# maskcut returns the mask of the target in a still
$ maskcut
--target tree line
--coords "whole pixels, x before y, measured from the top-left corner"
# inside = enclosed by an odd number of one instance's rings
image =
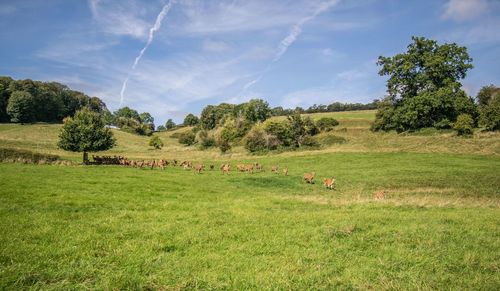
[[[104,102],[97,97],[90,97],[81,92],[69,89],[67,86],[56,82],[50,82],[34,81],[30,79],[20,80],[15,80],[7,76],[0,76],[0,122],[28,123],[35,122],[61,122],[66,116],[73,116],[75,112],[85,107],[102,114],[109,112]]]

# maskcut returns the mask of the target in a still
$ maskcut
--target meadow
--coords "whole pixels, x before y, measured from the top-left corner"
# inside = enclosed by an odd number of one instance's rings
[[[161,151],[147,147],[147,138],[116,131],[118,146],[104,154],[118,154],[137,159],[146,158],[188,159],[216,165],[223,163],[261,162],[267,171],[253,174],[234,172],[224,176],[217,170],[196,174],[192,171],[170,166],[164,171],[113,166],[48,165],[0,164],[0,289],[151,289],[155,290],[214,289],[454,289],[498,290],[500,285],[500,134],[476,132],[472,138],[457,137],[452,132],[428,130],[410,134],[372,133],[368,130],[374,111],[327,113],[339,119],[340,125],[328,135],[342,137],[347,141],[315,150],[251,156],[240,146],[224,156],[216,150],[201,151],[194,147],[185,147],[169,136],[176,131],[159,133],[166,145]],[[50,124],[19,125],[1,124],[0,129],[0,146],[55,154],[79,162],[81,155],[58,150],[55,145],[60,125]],[[336,190],[322,188],[321,178],[332,176],[337,179]],[[307,184],[302,181],[304,171],[316,171],[316,184]],[[270,165],[289,167],[289,176],[270,173]],[[384,200],[374,200],[373,193],[382,189],[388,194]]]

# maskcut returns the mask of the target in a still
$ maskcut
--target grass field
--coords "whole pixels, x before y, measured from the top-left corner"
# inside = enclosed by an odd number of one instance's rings
[[[375,289],[467,289],[498,290],[500,286],[500,143],[498,134],[476,133],[473,138],[464,139],[447,132],[430,131],[404,135],[392,133],[372,133],[367,130],[374,112],[348,112],[334,115],[340,122],[339,129],[331,134],[347,138],[347,143],[333,145],[314,151],[303,151],[251,157],[238,147],[229,155],[179,145],[169,132],[160,134],[167,146],[159,152],[147,148],[147,139],[117,131],[118,147],[108,152],[138,158],[186,158],[215,164],[259,161],[267,168],[267,172],[251,174],[233,172],[224,176],[218,171],[206,171],[200,174],[169,166],[165,171],[106,166],[77,166],[0,164],[0,289],[175,289]],[[55,145],[59,125],[0,125],[0,147],[12,147],[59,154],[66,158],[79,159],[80,155],[58,151]],[[337,189],[332,191],[322,188],[320,178],[333,176],[337,179]],[[289,167],[290,176],[271,174],[269,169],[272,164]],[[304,171],[315,171],[318,179],[314,185],[303,183],[301,178]],[[386,190],[387,199],[373,200],[372,192]]]

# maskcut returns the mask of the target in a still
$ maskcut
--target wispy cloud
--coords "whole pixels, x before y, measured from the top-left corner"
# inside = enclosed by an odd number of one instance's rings
[[[463,21],[475,19],[485,13],[488,9],[488,4],[489,4],[487,0],[450,0],[445,4],[445,9],[442,15],[443,19],[452,19],[456,21]]]
[[[171,0],[170,2],[164,5],[161,11],[158,15],[156,19],[155,24],[150,28],[149,33],[148,39],[145,45],[136,58],[131,69],[131,71],[127,77],[122,84],[122,88],[120,92],[120,107],[123,103],[125,90],[130,77],[131,72],[136,69],[137,66],[144,54],[151,44],[154,38],[154,33],[160,29],[163,20],[171,8],[172,4],[176,1]]]
[[[312,14],[305,17],[300,18],[298,22],[292,27],[289,33],[279,44],[273,59],[261,73],[254,79],[250,81],[244,85],[241,94],[260,81],[265,73],[269,70],[272,64],[280,60],[281,58],[286,52],[291,45],[297,40],[298,36],[302,33],[302,29],[303,25],[317,17],[320,14],[331,8],[339,2],[338,0],[331,0],[319,4]]]

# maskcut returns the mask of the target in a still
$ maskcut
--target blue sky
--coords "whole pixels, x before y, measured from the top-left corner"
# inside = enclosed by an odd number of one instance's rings
[[[122,104],[153,115],[158,125],[171,118],[180,123],[188,112],[199,113],[205,105],[226,102],[238,103],[254,98],[263,98],[273,106],[295,107],[340,102],[369,102],[384,95],[386,78],[377,75],[376,59],[379,55],[390,56],[404,51],[414,35],[435,39],[441,42],[454,42],[467,47],[475,66],[463,82],[465,91],[473,95],[485,84],[500,84],[500,0],[283,0],[209,0],[0,0],[0,75],[60,82],[89,95],[101,97],[113,112]],[[134,62],[146,45],[146,49],[134,68]],[[126,88],[122,85],[128,77]]]

